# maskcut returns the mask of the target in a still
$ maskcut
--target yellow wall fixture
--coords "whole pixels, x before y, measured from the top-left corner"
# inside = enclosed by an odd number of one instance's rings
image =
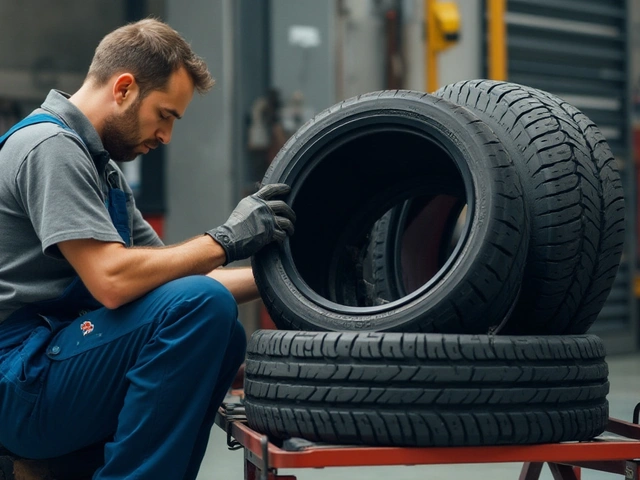
[[[487,0],[488,37],[488,75],[489,79],[498,80],[507,80],[507,56],[506,33],[505,18],[506,0]]]
[[[427,32],[426,40],[427,38],[425,67],[426,65],[427,92],[434,92],[438,87],[438,77],[437,54],[455,45],[459,39],[460,33],[460,17],[458,6],[455,2],[451,2],[432,0],[424,0],[425,23]]]

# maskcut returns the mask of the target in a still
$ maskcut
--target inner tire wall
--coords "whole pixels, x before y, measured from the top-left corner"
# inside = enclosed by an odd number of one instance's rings
[[[460,196],[436,195],[427,199],[416,198],[386,213],[376,224],[371,236],[371,283],[379,298],[391,301],[404,296],[428,281],[445,264],[451,253],[448,248],[453,237],[453,230],[464,204]],[[415,218],[409,218],[408,213],[418,208]],[[416,264],[421,265],[419,269],[414,268]]]
[[[523,337],[393,333],[318,332],[291,332],[262,330],[254,333],[249,343],[245,382],[245,404],[248,423],[253,429],[279,439],[295,437],[327,443],[408,446],[470,446],[544,443],[590,439],[604,431],[608,418],[607,394],[609,389],[604,348],[600,339],[592,335],[572,336]]]

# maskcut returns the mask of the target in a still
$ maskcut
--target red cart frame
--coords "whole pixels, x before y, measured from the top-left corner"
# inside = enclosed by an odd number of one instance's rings
[[[277,469],[314,468],[356,466],[376,466],[524,462],[519,480],[537,480],[544,464],[548,464],[555,480],[580,480],[580,468],[592,469],[622,475],[628,480],[639,480],[638,470],[640,455],[640,427],[637,423],[638,407],[634,413],[634,424],[610,417],[605,434],[591,441],[519,446],[459,447],[442,448],[438,447],[412,448],[390,447],[364,447],[315,445],[296,451],[285,450],[270,442],[266,436],[255,431],[247,426],[242,415],[232,415],[233,409],[227,409],[224,404],[219,411],[216,423],[227,432],[227,442],[230,449],[244,448],[244,480],[296,480],[295,476],[278,475]]]

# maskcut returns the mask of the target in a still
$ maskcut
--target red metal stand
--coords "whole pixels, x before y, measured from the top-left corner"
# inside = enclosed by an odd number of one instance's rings
[[[314,468],[359,466],[455,464],[523,462],[520,480],[538,480],[544,463],[548,464],[555,480],[580,480],[580,469],[585,468],[623,475],[627,480],[639,480],[638,469],[640,454],[640,425],[610,418],[606,432],[592,441],[519,446],[461,447],[442,448],[438,447],[418,448],[337,446],[314,445],[297,451],[284,450],[270,442],[266,436],[249,428],[239,416],[230,415],[223,406],[218,413],[217,424],[228,433],[228,444],[231,449],[244,448],[245,480],[296,480],[296,476],[282,476],[277,473],[278,468]]]

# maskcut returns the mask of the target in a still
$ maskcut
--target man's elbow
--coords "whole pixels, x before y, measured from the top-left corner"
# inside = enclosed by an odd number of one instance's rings
[[[127,303],[116,297],[105,297],[102,299],[98,299],[99,302],[106,308],[110,310],[114,310]]]
[[[90,290],[95,299],[106,308],[112,310],[120,307],[129,302],[125,294],[124,289],[115,282],[111,281],[105,280]]]

